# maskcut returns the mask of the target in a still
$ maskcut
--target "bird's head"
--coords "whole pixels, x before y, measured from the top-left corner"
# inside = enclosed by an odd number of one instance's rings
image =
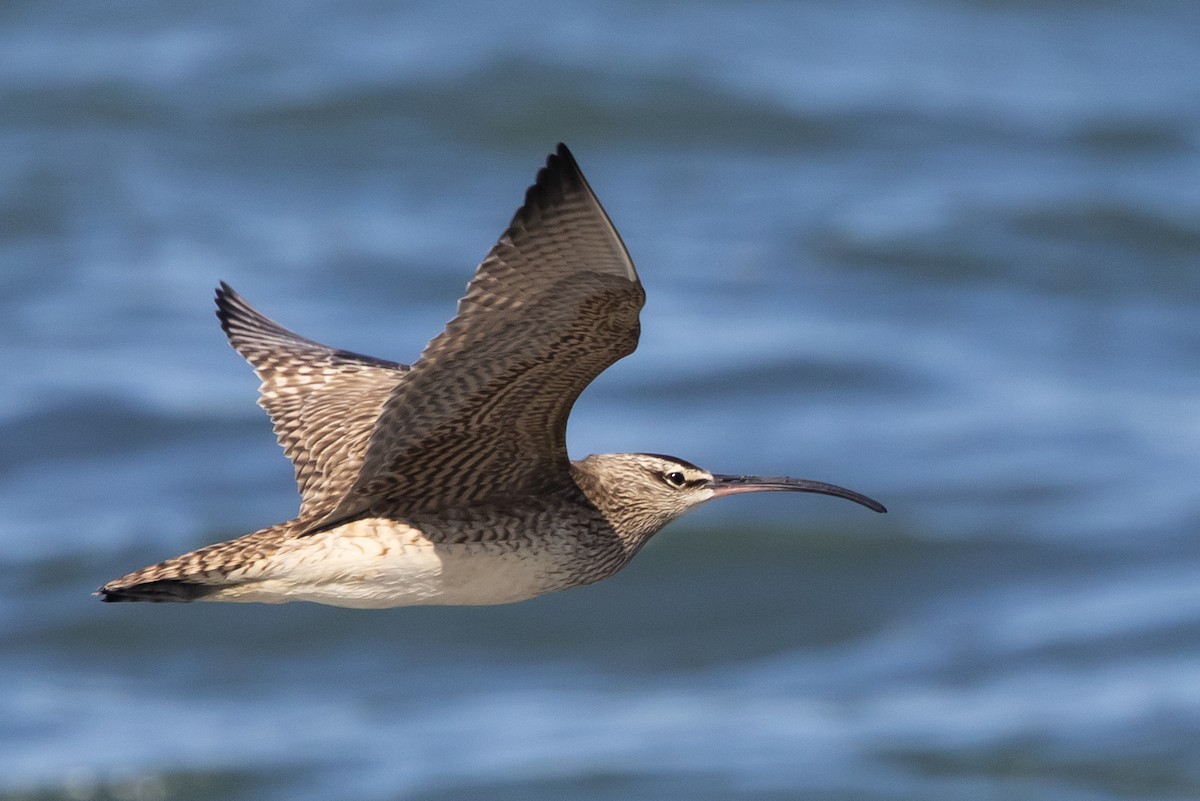
[[[644,453],[622,453],[618,454],[594,454],[574,464],[576,480],[590,500],[622,535],[644,539],[692,509],[715,498],[750,492],[783,491],[818,493],[849,499],[880,513],[887,512],[883,505],[861,494],[835,485],[803,479],[715,474],[676,457]]]

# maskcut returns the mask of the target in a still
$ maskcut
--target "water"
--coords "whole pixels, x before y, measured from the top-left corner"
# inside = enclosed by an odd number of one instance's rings
[[[1193,4],[904,2],[511,4],[467,14],[444,4],[217,3],[6,3],[0,11],[0,641],[0,799],[447,799],[473,795],[502,799],[1187,799],[1200,797],[1200,487],[1200,333],[1200,8]],[[624,573],[600,585],[508,607],[360,612],[308,606],[100,606],[89,592],[130,568],[291,516],[296,504],[289,471],[254,400],[254,377],[226,345],[212,317],[211,290],[223,278],[283,324],[342,347],[409,361],[445,321],[473,268],[504,226],[544,156],[560,138],[571,145],[638,262],[648,294],[641,347],[584,393],[569,430],[572,453],[631,449],[673,453],[724,472],[793,473],[849,485],[886,502],[888,517],[819,497],[756,497],[716,503],[662,533]]]

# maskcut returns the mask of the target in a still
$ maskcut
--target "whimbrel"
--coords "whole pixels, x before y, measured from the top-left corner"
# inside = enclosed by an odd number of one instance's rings
[[[843,487],[797,478],[717,475],[679,458],[649,453],[600,454],[570,461],[564,440],[568,416],[577,397],[604,369],[636,349],[644,291],[624,244],[564,144],[547,161],[510,225],[479,267],[454,317],[411,366],[340,350],[296,335],[256,311],[224,282],[217,291],[218,318],[233,347],[248,360],[261,380],[261,402],[294,469],[302,500],[296,518],[150,566],[107,583],[97,592],[106,601],[224,601],[276,603],[299,600],[351,607],[376,608],[422,604],[499,604],[591,583],[615,574],[666,524],[709,500],[743,492],[792,491],[834,495],[884,513],[882,504]]]

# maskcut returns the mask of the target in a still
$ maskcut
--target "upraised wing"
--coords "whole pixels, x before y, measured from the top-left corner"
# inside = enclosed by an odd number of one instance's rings
[[[223,281],[216,293],[217,315],[233,347],[250,363],[261,381],[259,404],[269,413],[278,441],[293,464],[301,496],[301,517],[310,518],[327,514],[348,491],[358,476],[375,423],[388,397],[410,369],[405,365],[333,348],[292,333],[257,311]]]
[[[636,348],[644,291],[622,241],[564,144],[549,158],[506,231],[481,264],[453,320],[426,348],[405,378],[394,386],[375,425],[357,481],[334,509],[311,526],[314,531],[374,507],[395,514],[473,504],[496,498],[547,493],[571,487],[565,438],[568,415],[579,394],[603,370]]]

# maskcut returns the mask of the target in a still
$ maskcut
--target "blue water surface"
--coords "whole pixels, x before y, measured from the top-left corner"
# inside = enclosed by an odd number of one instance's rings
[[[979,799],[1194,799],[1200,797],[1200,85],[1200,7],[1193,3],[973,2],[522,2],[466,8],[444,3],[47,2],[0,5],[0,577],[0,799]],[[226,344],[212,315],[211,290],[224,279],[282,324],[340,347],[410,362],[453,313],[455,301],[555,142],[567,141],[625,239],[648,291],[640,348],[583,394],[568,431],[572,455],[625,449],[673,453],[718,471],[801,475],[851,486],[887,503],[888,517],[821,496],[737,498],[707,507],[659,535],[624,573],[602,584],[507,607],[364,612],[309,606],[101,606],[91,590],[132,568],[292,516],[297,503],[290,471],[255,400],[255,377]]]

